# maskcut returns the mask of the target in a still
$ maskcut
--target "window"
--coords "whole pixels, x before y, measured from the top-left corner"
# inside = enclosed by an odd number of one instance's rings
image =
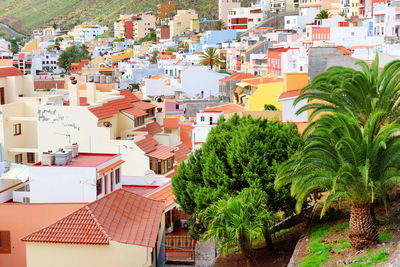
[[[115,170],[115,184],[119,184],[120,182],[120,169],[119,168]]]
[[[20,164],[22,164],[23,163],[22,154],[18,154],[16,155],[15,156],[15,163]]]
[[[179,110],[179,104],[176,104],[176,110]]]
[[[13,125],[14,131],[14,136],[19,135],[21,135],[21,124],[19,123],[20,124],[15,124]]]
[[[208,117],[211,118],[209,120],[209,124],[212,125],[213,123],[213,117],[212,116]]]
[[[10,254],[11,252],[10,231],[0,231],[0,254]]]
[[[27,159],[28,163],[35,163],[35,153],[28,152],[27,155]]]
[[[102,194],[102,186],[103,178],[101,178],[97,180],[96,184],[97,192],[97,196],[101,194]]]
[[[202,122],[205,121],[205,117],[203,116],[202,115],[200,119]]]

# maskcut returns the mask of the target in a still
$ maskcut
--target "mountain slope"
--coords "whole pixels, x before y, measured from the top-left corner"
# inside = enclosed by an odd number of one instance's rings
[[[0,0],[0,22],[8,24],[17,30],[27,34],[31,34],[32,30],[44,26],[51,26],[55,23],[65,29],[69,29],[74,25],[84,22],[100,23],[110,26],[118,18],[119,14],[126,14],[150,10],[157,11],[157,5],[162,1],[154,0],[50,0]],[[201,17],[216,18],[218,15],[218,0],[183,0],[176,1],[178,8],[182,9],[187,8],[192,8],[196,9]],[[246,4],[252,0],[241,0]]]

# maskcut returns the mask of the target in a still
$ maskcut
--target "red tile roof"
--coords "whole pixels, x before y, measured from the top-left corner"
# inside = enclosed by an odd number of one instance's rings
[[[175,203],[175,195],[173,194],[171,182],[169,182],[152,192],[147,195],[150,199],[159,200],[165,200],[165,206],[166,208],[169,207]]]
[[[204,112],[224,112],[224,114],[230,114],[238,112],[243,111],[246,109],[241,106],[233,103],[229,103],[229,104],[222,105],[208,108],[204,109]]]
[[[155,121],[146,125],[146,129],[149,134],[154,135],[163,131],[161,126]]]
[[[63,89],[64,87],[64,80],[35,80],[34,83],[34,88],[37,89],[41,89],[56,88]]]
[[[112,117],[113,115],[121,110],[130,108],[134,105],[125,97],[123,98],[109,101],[106,103],[102,104],[102,106],[91,108],[88,109],[99,119],[104,119]]]
[[[68,216],[51,225],[41,229],[23,238],[22,241],[35,242],[60,243],[108,245],[110,240],[121,243],[154,248],[156,244],[162,216],[165,206],[165,201],[153,200],[133,193],[123,189],[119,189],[87,205]]]
[[[140,101],[141,102],[137,102],[133,103],[133,106],[140,109],[144,110],[151,109],[156,107],[156,105],[146,102]]]
[[[0,67],[0,77],[16,76],[20,76],[25,75],[21,71],[14,67]]]
[[[136,194],[143,196],[145,196],[156,189],[157,189],[158,186],[152,186],[134,185],[122,185],[122,187],[123,189]]]
[[[135,102],[140,101],[140,98],[129,90],[130,89],[120,89],[119,91],[121,95],[124,95],[126,99],[127,99],[132,102]]]
[[[179,124],[179,118],[175,117],[170,117],[172,118],[164,118],[163,122],[164,124],[164,128],[177,128],[179,127],[178,122]]]
[[[179,163],[180,162],[183,160],[186,160],[188,158],[188,154],[192,151],[182,143],[176,147],[179,149],[176,152],[175,150],[175,155],[174,157],[175,161]]]
[[[158,159],[163,160],[169,159],[170,158],[174,156],[174,152],[175,148],[173,147],[166,146],[162,145],[158,145],[155,150],[149,153],[147,153],[147,156]]]
[[[141,117],[146,115],[149,114],[144,111],[140,109],[134,108],[130,108],[128,109],[122,110],[122,111],[127,113],[135,117]]]
[[[252,85],[256,85],[266,83],[282,82],[283,80],[283,78],[278,78],[260,77],[258,77],[256,78],[245,79],[241,81],[247,83],[248,83]]]
[[[119,154],[105,153],[79,153],[78,157],[72,159],[72,161],[67,165],[63,165],[60,167],[96,167],[108,162],[109,161],[119,156]],[[42,166],[41,161],[35,163],[30,166],[47,168],[49,166]],[[53,165],[50,167],[57,167],[57,165]]]
[[[179,124],[180,130],[180,138],[183,144],[190,149],[192,149],[192,141],[190,133],[194,128],[193,126],[185,124]]]
[[[235,73],[225,78],[220,79],[219,81],[225,82],[233,80],[239,80],[251,78],[256,78],[256,76],[252,74],[248,73],[243,73],[237,72],[239,73]]]
[[[293,90],[285,92],[282,92],[278,98],[278,101],[284,99],[290,98],[297,97],[301,94],[302,89],[297,89],[299,90]]]
[[[87,98],[85,97],[80,97],[80,104],[78,105],[83,106],[88,106],[91,105],[87,103]],[[64,101],[63,105],[65,106],[69,106],[70,105],[70,101]]]
[[[155,150],[157,145],[158,145],[157,141],[150,135],[147,135],[145,138],[139,141],[135,142],[135,143],[140,149],[146,153],[148,153]]]

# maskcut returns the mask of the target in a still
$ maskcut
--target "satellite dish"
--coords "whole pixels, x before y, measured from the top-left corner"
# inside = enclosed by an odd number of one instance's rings
[[[62,96],[64,101],[69,101],[69,93],[68,92],[64,92],[63,96]]]
[[[153,184],[155,182],[156,178],[154,171],[150,170],[147,170],[144,174],[144,181],[149,185]]]

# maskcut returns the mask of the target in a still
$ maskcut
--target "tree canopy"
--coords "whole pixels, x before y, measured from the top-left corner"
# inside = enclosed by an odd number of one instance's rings
[[[277,168],[280,163],[286,160],[302,146],[303,142],[294,124],[284,124],[278,121],[262,119],[254,119],[250,117],[240,118],[235,114],[229,121],[222,119],[218,121],[217,126],[210,131],[207,141],[202,147],[191,154],[187,162],[183,162],[179,165],[177,174],[172,179],[173,192],[176,197],[176,201],[187,214],[199,213],[226,195],[235,194],[249,187],[257,187],[265,192],[267,204],[271,211],[290,210],[294,207],[294,201],[291,197],[287,188],[274,189],[274,182]]]
[[[75,45],[67,48],[63,51],[62,52],[58,60],[58,65],[68,72],[70,72],[71,68],[71,64],[75,62],[79,62],[83,59],[90,59],[90,54],[87,49],[88,48],[84,45],[78,46],[79,45]]]

